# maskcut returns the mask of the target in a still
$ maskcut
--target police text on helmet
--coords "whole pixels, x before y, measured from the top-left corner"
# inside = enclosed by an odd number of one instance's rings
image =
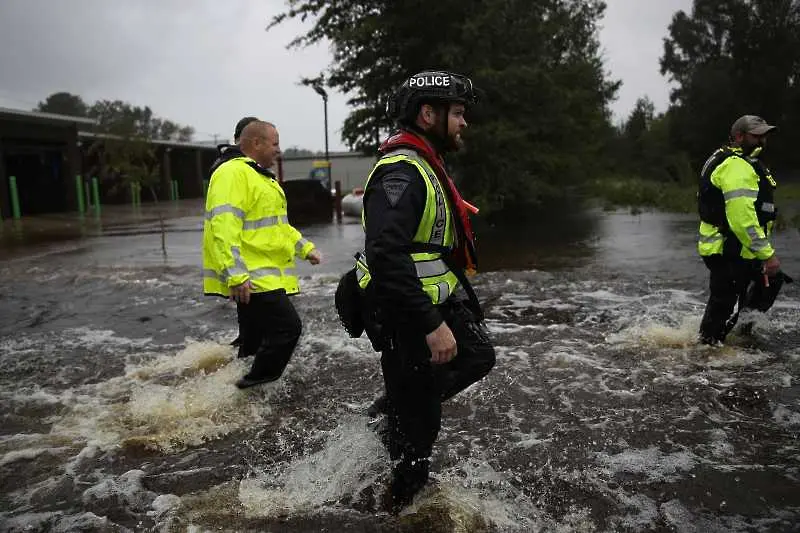
[[[431,75],[432,76],[418,77],[414,77],[409,80],[409,86],[421,88],[424,87],[449,87],[451,82],[451,76]]]

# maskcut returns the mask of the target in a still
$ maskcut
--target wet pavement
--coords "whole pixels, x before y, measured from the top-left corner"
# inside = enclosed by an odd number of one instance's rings
[[[433,460],[434,482],[402,516],[390,517],[378,505],[390,467],[380,442],[368,428],[364,410],[382,387],[379,361],[365,339],[348,339],[335,316],[332,293],[363,238],[358,220],[300,228],[325,253],[323,266],[300,265],[303,293],[293,299],[304,322],[304,335],[284,376],[277,383],[241,392],[232,385],[247,368],[227,343],[235,337],[235,309],[224,300],[202,297],[200,275],[201,203],[185,201],[167,208],[166,258],[162,253],[158,217],[152,210],[105,209],[102,219],[61,217],[3,223],[0,245],[0,531],[396,531],[612,532],[623,531],[783,532],[800,530],[800,286],[789,284],[770,313],[741,317],[755,323],[752,335],[734,334],[723,348],[700,347],[694,339],[707,294],[705,268],[694,252],[695,217],[664,214],[587,211],[562,220],[480,228],[481,273],[475,282],[498,353],[498,364],[487,378],[447,403]],[[800,234],[788,229],[775,239],[786,271],[800,279]]]

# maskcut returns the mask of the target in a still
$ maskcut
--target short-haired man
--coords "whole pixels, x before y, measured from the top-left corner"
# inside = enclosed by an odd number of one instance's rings
[[[286,196],[270,169],[280,152],[278,131],[273,124],[257,120],[249,123],[242,130],[239,146],[231,147],[222,154],[222,161],[212,174],[207,196],[203,242],[203,284],[205,293],[233,298],[236,302],[246,342],[258,339],[254,362],[249,372],[235,384],[241,389],[276,380],[281,376],[299,339],[302,327],[300,319],[288,296],[300,291],[295,269],[295,257],[307,260],[312,264],[320,263],[321,255],[287,220]]]
[[[229,149],[234,146],[238,146],[243,129],[249,124],[258,120],[258,117],[246,116],[239,120],[235,126],[233,138],[234,144],[223,143],[217,146],[218,156],[211,166],[208,175],[209,182],[212,174],[223,161],[222,155]],[[239,327],[239,332],[236,337],[231,343],[231,345],[238,348],[238,358],[243,358],[254,354],[257,347],[257,340],[255,346],[250,343],[243,343],[242,336],[241,317],[237,306],[237,323]]]

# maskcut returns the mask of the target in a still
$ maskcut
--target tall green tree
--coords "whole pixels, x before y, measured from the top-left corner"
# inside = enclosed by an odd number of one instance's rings
[[[800,155],[791,141],[800,124],[800,0],[695,0],[690,14],[680,10],[675,14],[669,27],[669,35],[664,41],[664,54],[661,59],[661,69],[676,85],[671,97],[673,103],[671,128],[673,143],[689,152],[696,168],[715,147],[726,140],[729,127],[738,116],[746,113],[759,114],[782,129],[772,138],[766,155],[776,169],[800,169]]]
[[[129,135],[133,134],[153,140],[191,141],[195,130],[190,126],[182,126],[169,120],[156,117],[149,106],[140,107],[118,100],[111,101],[107,100],[101,100],[89,107],[87,115],[98,120],[101,130],[105,133],[116,133],[122,135]]]
[[[596,166],[610,128],[607,105],[619,85],[606,78],[597,42],[597,24],[606,8],[604,2],[588,0],[542,0],[533,8],[527,0],[442,0],[438,1],[344,0],[333,3],[310,0],[288,0],[288,10],[271,20],[270,28],[290,18],[313,19],[313,28],[290,43],[293,48],[326,41],[332,44],[333,61],[327,70],[304,81],[309,84],[321,83],[350,95],[351,113],[344,123],[343,138],[350,146],[372,152],[391,125],[384,114],[385,104],[392,91],[409,75],[425,69],[445,69],[469,75],[482,92],[482,102],[468,115],[467,150],[456,159],[456,174],[466,194],[489,208],[518,203],[530,203],[563,191],[565,185],[582,181]]]
[[[163,194],[161,176],[162,172],[161,161],[154,140],[190,141],[194,128],[181,126],[173,122],[156,117],[150,108],[134,106],[119,100],[112,101],[102,100],[92,105],[87,114],[98,122],[94,130],[99,134],[90,149],[90,153],[94,154],[98,163],[98,174],[114,189],[129,190],[131,186],[148,191],[156,207],[156,211],[160,221],[162,254],[167,255],[165,226],[163,213],[159,201],[159,193]]]
[[[689,185],[695,178],[686,154],[673,146],[670,135],[672,112],[656,115],[654,105],[647,97],[640,97],[628,117],[617,129],[610,151],[613,158],[611,177],[625,176],[632,178],[654,181],[661,183],[676,182]]]
[[[35,111],[94,118],[99,122],[99,129],[104,133],[112,133],[114,129],[123,134],[134,133],[153,140],[191,141],[194,134],[194,127],[186,126],[156,116],[149,106],[139,107],[120,100],[100,100],[88,106],[80,96],[65,92],[58,92],[50,95],[36,107]]]
[[[167,253],[164,217],[160,206],[158,193],[161,186],[161,162],[151,135],[134,120],[121,120],[113,113],[96,115],[98,122],[98,137],[92,144],[88,152],[96,158],[97,164],[96,172],[109,184],[112,189],[130,190],[131,186],[148,191],[156,207],[160,223],[162,253],[166,257]]]
[[[83,117],[87,116],[88,107],[81,97],[67,92],[57,92],[48,96],[44,101],[39,103],[35,109],[36,111]]]

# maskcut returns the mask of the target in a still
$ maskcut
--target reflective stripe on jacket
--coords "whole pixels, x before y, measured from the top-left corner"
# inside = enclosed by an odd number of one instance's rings
[[[727,147],[716,151],[706,163],[701,174],[699,205],[701,220],[699,231],[698,250],[701,256],[720,254],[739,256],[745,259],[765,260],[775,253],[769,240],[777,213],[773,198],[776,184],[769,170],[756,158],[744,157],[741,148]]]
[[[409,149],[398,149],[383,156],[376,164],[367,180],[365,191],[376,170],[383,166],[400,162],[406,162],[416,168],[425,183],[427,196],[424,211],[412,241],[416,244],[429,245],[450,250],[454,248],[455,236],[454,223],[450,204],[438,178],[429,164],[414,151]],[[441,252],[426,252],[410,252],[419,279],[425,292],[434,304],[443,303],[455,291],[459,284],[458,279],[445,262]],[[357,275],[361,289],[365,288],[371,279],[365,257],[361,254],[356,262]],[[362,224],[365,225],[365,215],[362,211]]]
[[[288,223],[286,198],[283,190],[272,174],[247,157],[238,157],[224,162],[212,174],[207,195],[203,237],[203,284],[205,293],[228,296],[230,288],[250,280],[253,292],[263,292],[284,288],[288,294],[299,293],[299,284],[295,272],[295,256],[304,259],[315,246]]]

